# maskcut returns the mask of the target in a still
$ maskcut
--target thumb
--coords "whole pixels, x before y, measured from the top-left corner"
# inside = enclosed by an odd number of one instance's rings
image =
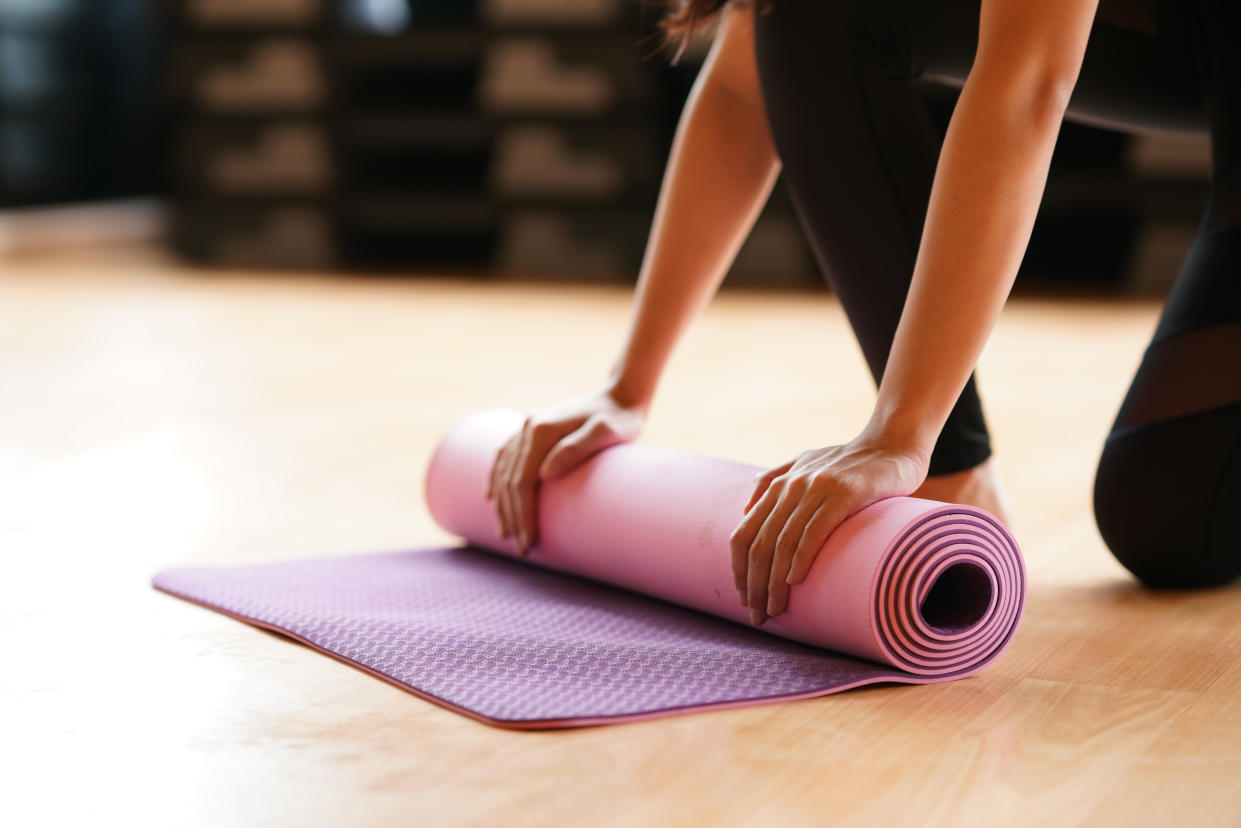
[[[548,480],[566,472],[577,466],[592,454],[614,441],[612,435],[602,420],[597,420],[592,423],[588,423],[561,440],[549,453],[540,467],[539,476],[540,480]]]

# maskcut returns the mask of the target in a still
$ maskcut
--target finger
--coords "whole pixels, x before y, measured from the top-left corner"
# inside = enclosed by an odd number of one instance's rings
[[[519,551],[523,556],[529,553],[530,549],[534,546],[538,531],[537,510],[537,495],[535,483],[531,481],[522,481],[517,490],[516,508],[521,528],[519,531],[520,547]]]
[[[766,612],[769,617],[780,615],[787,609],[790,586],[787,579],[794,556],[803,538],[805,526],[821,506],[822,499],[809,496],[804,496],[793,511],[777,538],[770,571]]]
[[[591,455],[620,441],[620,437],[613,432],[604,419],[592,416],[587,422],[556,444],[544,459],[538,472],[538,477],[543,480],[550,479],[578,465]]]
[[[757,480],[755,488],[743,510],[747,513],[750,509],[766,491],[774,478],[787,472],[792,466],[794,461],[790,461],[780,466],[770,469],[757,475]]]
[[[503,448],[502,446],[496,453],[494,457],[488,474],[488,478],[485,491],[485,499],[492,500],[495,493],[495,480]],[[498,537],[501,527],[499,504],[497,499],[491,504],[496,516],[495,525],[495,530]]]
[[[524,557],[528,544],[529,528],[525,520],[527,506],[522,475],[529,453],[534,428],[528,426],[524,429],[513,459],[509,474],[510,514],[518,554]]]
[[[547,443],[555,439],[554,434],[550,435],[532,431],[530,438],[526,443],[524,453],[518,461],[517,507],[522,528],[523,555],[534,546],[538,532],[538,468],[547,451]]]
[[[499,462],[500,456],[503,450],[503,446],[495,452],[489,471],[488,478],[485,489],[485,498],[490,500],[493,495],[496,472]]]
[[[497,483],[496,494],[501,526],[500,537],[512,537],[513,526],[511,515],[510,501],[511,497],[508,481],[514,445],[512,439],[505,447],[497,474]]]
[[[805,579],[815,559],[829,536],[845,519],[865,505],[864,499],[857,495],[850,494],[845,491],[833,497],[829,495],[825,498],[820,509],[807,524],[802,540],[794,557],[786,580],[791,585],[799,584]]]
[[[517,528],[513,504],[514,496],[512,484],[513,466],[522,438],[529,426],[531,418],[527,417],[519,431],[510,437],[506,445],[504,462],[498,480],[504,527],[504,536],[515,540]]]
[[[757,534],[771,510],[776,506],[778,491],[769,488],[764,495],[746,515],[730,535],[730,546],[732,571],[741,606],[749,606],[747,590],[750,550]]]
[[[776,504],[759,530],[750,548],[747,575],[747,596],[752,623],[761,625],[767,618],[768,585],[771,575],[771,566],[777,537],[787,522],[788,518],[803,497],[804,483],[799,482],[799,478],[791,478],[783,485]]]
[[[503,493],[500,487],[501,476],[504,463],[505,446],[501,446],[496,455],[489,478],[489,490],[494,501],[493,505],[496,517],[496,531],[498,536],[503,537],[504,519],[502,500]]]

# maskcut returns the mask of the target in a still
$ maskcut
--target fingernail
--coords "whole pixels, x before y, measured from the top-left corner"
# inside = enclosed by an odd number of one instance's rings
[[[742,590],[738,589],[738,596],[741,607],[747,607],[748,603],[746,599],[746,593]]]
[[[753,625],[761,625],[765,619],[762,613],[756,609],[751,609],[750,614],[750,620]]]

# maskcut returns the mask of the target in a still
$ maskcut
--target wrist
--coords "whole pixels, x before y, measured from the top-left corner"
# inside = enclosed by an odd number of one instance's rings
[[[649,411],[653,397],[653,389],[626,381],[624,377],[609,377],[603,388],[603,393],[619,406],[625,408],[641,410],[644,414]]]
[[[877,406],[861,434],[861,439],[890,451],[915,457],[927,466],[942,426],[936,427],[933,419],[906,408],[885,409]]]

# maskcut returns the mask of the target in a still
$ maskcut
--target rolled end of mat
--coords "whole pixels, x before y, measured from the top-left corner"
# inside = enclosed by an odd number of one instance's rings
[[[1025,594],[1025,572],[1017,544],[1003,524],[982,509],[909,497],[883,499],[852,516],[831,533],[804,582],[792,588],[788,610],[760,627],[768,633],[897,667],[916,681],[943,680],[968,675],[986,665],[1004,649],[1020,620]],[[759,466],[631,442],[608,447],[565,475],[541,484],[538,495],[539,540],[527,559],[532,564],[577,574],[748,624],[748,611],[739,604],[732,582],[729,536],[741,521]],[[513,540],[497,537],[495,504],[484,496],[495,453],[521,426],[525,415],[509,408],[472,413],[448,431],[433,455],[425,480],[427,505],[438,525],[483,549],[513,555]]]
[[[947,503],[912,520],[892,541],[877,571],[872,607],[876,637],[889,663],[913,674],[947,679],[975,672],[996,657],[1008,643],[1016,629],[1024,607],[1025,571],[1020,552],[1010,532],[995,518],[981,509]]]

